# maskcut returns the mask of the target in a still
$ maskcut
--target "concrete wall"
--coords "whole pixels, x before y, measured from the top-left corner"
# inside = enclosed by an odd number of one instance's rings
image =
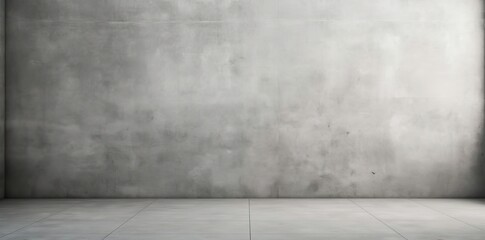
[[[0,0],[0,199],[4,198],[5,189],[5,130],[4,126],[5,122],[5,70],[5,34],[5,0]]]
[[[8,95],[7,197],[310,197],[398,197],[485,196],[482,150],[483,120],[483,53],[482,2],[477,0],[105,0],[10,0],[7,5],[8,23],[7,33]]]

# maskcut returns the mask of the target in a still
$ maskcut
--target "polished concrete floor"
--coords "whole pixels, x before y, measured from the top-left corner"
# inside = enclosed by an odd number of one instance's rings
[[[0,200],[0,240],[8,239],[91,240],[107,239],[114,240],[128,239],[207,240],[245,240],[249,239],[262,240],[382,239],[410,239],[443,240],[447,239],[466,240],[485,240],[485,200],[471,199],[249,199],[200,199],[190,200],[168,199],[84,199],[82,200]]]

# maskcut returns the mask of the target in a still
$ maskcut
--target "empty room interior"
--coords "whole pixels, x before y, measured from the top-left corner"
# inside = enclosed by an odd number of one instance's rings
[[[484,0],[0,0],[0,240],[382,240],[485,240],[485,107]]]

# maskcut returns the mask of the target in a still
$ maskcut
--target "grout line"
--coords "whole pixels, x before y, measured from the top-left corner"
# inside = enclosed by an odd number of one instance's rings
[[[150,206],[154,203],[156,199],[154,199],[144,207],[137,212],[132,216],[126,220],[116,228],[104,237],[103,240],[104,240],[117,230],[120,228],[125,224],[136,216],[141,212]]]
[[[253,239],[252,238],[251,223],[251,207],[250,200],[248,197],[248,204],[249,220],[249,240]]]
[[[407,199],[410,201],[414,203],[427,208],[441,214],[451,218],[455,220],[465,224],[481,231],[485,231],[485,230],[479,227],[475,226],[457,218],[450,215],[446,213],[431,207],[427,205],[423,204],[411,199]]]
[[[404,239],[408,240],[407,239],[407,238],[403,236],[403,235],[386,223],[385,222],[378,218],[374,215],[358,204],[354,201],[350,199],[347,199],[351,202],[357,206],[370,215],[383,224],[396,233]]]
[[[74,203],[61,210],[51,214],[50,215],[35,221],[16,230],[1,236],[0,235],[0,239],[4,238],[5,237],[20,231],[37,223],[47,219],[58,214],[70,209],[71,208],[76,204]]]

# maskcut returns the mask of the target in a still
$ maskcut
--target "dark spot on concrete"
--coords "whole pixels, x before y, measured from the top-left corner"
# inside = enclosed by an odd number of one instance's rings
[[[109,81],[102,81],[103,88],[104,87],[108,89],[110,89],[112,87],[112,83]]]
[[[144,131],[139,131],[137,132],[133,132],[131,135],[132,140],[140,146],[148,147],[149,146],[153,146],[157,145],[157,139],[154,138],[151,133]]]
[[[375,175],[375,172],[372,172],[373,175]]]
[[[345,133],[348,135],[351,133],[348,131]]]
[[[126,166],[130,166],[129,161],[130,163],[130,154],[123,147],[111,146],[106,146],[105,149],[105,171],[108,172],[122,171]]]
[[[320,179],[322,179],[326,181],[331,181],[333,180],[333,176],[330,174],[322,174],[318,177],[320,177]]]
[[[154,111],[150,110],[138,110],[140,111],[136,111],[135,117],[135,121],[140,124],[145,124],[149,123],[153,121],[155,117],[154,115]]]
[[[307,188],[309,190],[313,192],[317,192],[319,189],[319,183],[316,181],[312,181]]]
[[[162,164],[170,159],[171,158],[167,157],[165,153],[159,153],[157,157],[157,164]]]
[[[188,132],[182,131],[177,131],[170,129],[163,129],[160,133],[162,134],[163,138],[169,141],[180,142],[186,141],[189,136]]]
[[[230,65],[231,67],[231,71],[234,76],[240,75],[240,64],[244,58],[245,57],[238,56],[240,57],[235,57],[229,60]]]
[[[100,134],[92,134],[91,137],[92,140],[98,141],[102,139],[102,135]]]
[[[103,113],[107,121],[111,121],[109,122],[116,121],[122,119],[122,112],[121,114],[120,108],[117,104],[109,102],[105,102],[104,106],[103,107]]]
[[[328,155],[329,153],[329,152],[326,148],[322,148],[320,152],[320,155],[324,157]]]
[[[330,143],[330,146],[333,147],[338,147],[340,144],[340,140],[338,139],[332,139]]]

